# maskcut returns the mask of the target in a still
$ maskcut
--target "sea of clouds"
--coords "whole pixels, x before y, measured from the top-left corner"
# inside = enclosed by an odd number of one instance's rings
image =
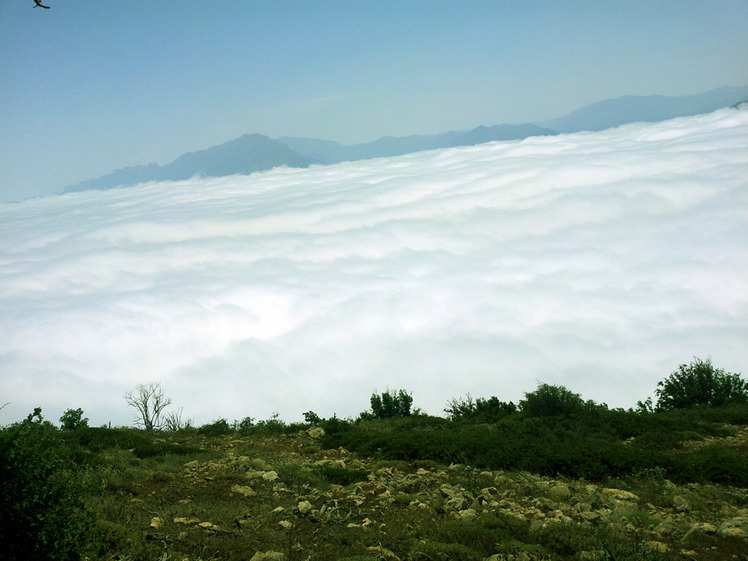
[[[0,205],[0,402],[0,425],[22,419],[37,405],[55,423],[64,409],[82,407],[92,423],[130,424],[133,417],[122,396],[141,382],[161,381],[165,391],[198,425],[218,419],[267,418],[277,412],[286,421],[300,420],[309,409],[323,416],[354,416],[368,408],[371,392],[403,388],[413,392],[414,406],[439,415],[449,399],[467,395],[517,401],[540,382],[562,384],[589,399],[627,408],[652,395],[658,381],[695,356],[712,358],[716,366],[746,374],[748,362],[748,111],[728,110],[654,124],[635,124],[600,132],[533,138],[306,169],[280,169],[258,174],[151,184],[108,191],[91,191]]]

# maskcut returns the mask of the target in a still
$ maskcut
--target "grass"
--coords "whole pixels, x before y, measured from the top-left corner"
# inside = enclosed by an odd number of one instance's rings
[[[745,540],[706,532],[688,532],[696,523],[718,525],[748,508],[746,452],[740,411],[733,407],[721,418],[717,412],[638,414],[619,411],[582,412],[587,417],[531,418],[514,412],[491,424],[474,424],[424,416],[355,422],[336,420],[334,431],[321,440],[274,425],[239,431],[216,430],[148,433],[129,429],[82,429],[58,434],[76,466],[75,474],[85,490],[85,507],[96,516],[96,548],[87,555],[91,561],[249,560],[258,552],[279,551],[286,561],[359,560],[482,560],[494,555],[526,559],[677,560],[693,550],[700,560],[745,559]]]

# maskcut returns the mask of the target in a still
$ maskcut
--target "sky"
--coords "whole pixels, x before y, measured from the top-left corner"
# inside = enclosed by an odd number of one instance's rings
[[[370,394],[398,388],[412,392],[415,407],[439,416],[451,398],[495,396],[515,403],[540,383],[560,384],[594,401],[626,409],[653,395],[657,382],[697,355],[730,372],[748,373],[748,111],[727,108],[713,113],[648,124],[632,124],[604,131],[532,138],[303,169],[279,169],[248,175],[149,184],[106,191],[87,191],[0,205],[0,402],[0,426],[21,419],[39,405],[46,418],[55,422],[66,408],[82,408],[92,425],[133,423],[122,395],[142,383],[159,380],[167,396],[199,426],[219,419],[267,419],[277,412],[285,421],[300,421],[310,409],[323,417],[354,417],[368,408]]]
[[[33,8],[33,0],[6,0],[0,4],[0,202],[59,193],[63,187],[131,165],[168,162],[185,153],[225,142],[246,133],[321,138],[347,143],[367,142],[386,135],[429,134],[493,124],[538,121],[558,117],[593,102],[624,95],[692,95],[727,85],[748,85],[748,3],[744,0],[634,0],[622,1],[406,0],[225,0],[210,3],[202,0],[102,2],[98,0],[48,0],[49,10]]]

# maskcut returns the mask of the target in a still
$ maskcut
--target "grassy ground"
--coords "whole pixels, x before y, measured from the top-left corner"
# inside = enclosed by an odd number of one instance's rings
[[[454,466],[428,455],[425,443],[407,438],[388,439],[385,435],[406,434],[414,438],[460,427],[435,420],[403,428],[398,422],[359,423],[355,429],[315,439],[305,430],[288,434],[257,431],[206,436],[194,431],[149,434],[133,430],[86,429],[68,434],[68,445],[74,450],[85,489],[85,504],[96,516],[101,545],[89,558],[126,561],[211,560],[406,560],[631,560],[698,559],[719,561],[748,559],[748,489],[743,485],[701,480],[670,482],[664,468],[654,465],[638,471],[580,479],[540,470],[499,469],[466,462]],[[698,458],[699,450],[731,450],[745,457],[748,427],[705,419],[702,434],[691,431],[672,445],[682,457]],[[623,434],[614,446],[627,450],[636,443]],[[340,447],[343,433],[347,443],[359,442],[363,453]]]

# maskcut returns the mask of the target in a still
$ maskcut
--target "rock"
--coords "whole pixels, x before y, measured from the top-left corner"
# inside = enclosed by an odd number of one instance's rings
[[[683,536],[682,540],[685,540],[693,534],[698,533],[709,535],[713,535],[717,532],[717,528],[711,524],[705,523],[694,523],[689,529]]]
[[[552,499],[556,501],[566,501],[572,496],[572,492],[568,486],[564,484],[558,484],[548,489],[548,496]]]
[[[457,491],[454,487],[448,484],[445,484],[440,487],[441,494],[442,493],[445,497],[449,498],[454,497]]]
[[[676,532],[677,526],[671,522],[666,522],[661,523],[654,528],[655,533],[661,536],[667,536],[672,534]]]
[[[313,508],[312,504],[308,501],[305,500],[298,503],[297,508],[299,512],[303,514],[311,512]]]
[[[231,491],[234,493],[240,494],[246,497],[256,496],[257,492],[252,489],[252,488],[248,486],[232,485]]]
[[[173,522],[179,524],[197,524],[200,522],[199,519],[193,518],[189,519],[185,517],[178,517],[173,519]]]
[[[153,529],[157,529],[161,526],[163,522],[161,518],[159,517],[153,517],[150,522],[150,523],[149,527]]]
[[[605,488],[601,490],[603,495],[617,501],[621,501],[636,502],[639,500],[639,497],[633,493],[624,490],[612,488]]]
[[[283,528],[287,530],[291,530],[294,526],[292,522],[285,520],[279,522],[279,525]]]
[[[463,521],[470,522],[474,521],[477,517],[477,513],[475,509],[471,508],[462,510],[457,513],[457,518]]]
[[[398,560],[399,558],[392,551],[381,546],[371,546],[367,547],[367,551],[377,556],[377,558]]]
[[[673,506],[677,512],[685,512],[690,510],[691,506],[687,499],[680,495],[675,495],[672,500]]]
[[[320,439],[324,437],[325,436],[325,432],[322,428],[318,427],[314,427],[307,430],[306,433],[309,437],[316,440],[316,439]]]
[[[653,540],[646,542],[647,547],[652,551],[658,553],[664,553],[668,551],[668,547],[665,543]]]
[[[580,513],[580,517],[584,520],[590,522],[592,522],[599,519],[601,515],[596,512],[586,511],[584,511]]]
[[[725,521],[721,524],[717,530],[717,534],[721,536],[728,537],[726,536],[747,539],[748,539],[748,517],[742,516],[738,516]]]
[[[540,480],[542,481],[537,481],[535,485],[539,490],[544,491],[548,491],[550,488],[550,483],[547,481]]]
[[[268,471],[266,471],[262,473],[262,478],[267,481],[272,481],[280,479],[276,471],[272,470]]]
[[[272,513],[277,514],[279,514],[285,511],[284,507],[280,506],[277,506],[272,512]]]
[[[258,552],[252,557],[250,561],[285,561],[285,555],[281,552],[271,551],[263,552]]]

